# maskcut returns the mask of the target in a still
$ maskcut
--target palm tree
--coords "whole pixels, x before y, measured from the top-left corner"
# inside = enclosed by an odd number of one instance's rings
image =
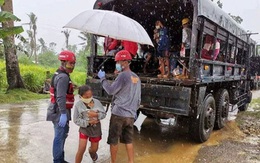
[[[51,42],[50,44],[49,42],[49,50],[54,51],[56,50],[54,50],[57,44],[55,42]]]
[[[32,52],[35,58],[35,63],[38,63],[37,54],[36,55],[37,49],[36,38],[37,24],[36,26],[37,18],[35,14],[31,12],[30,14],[26,14],[29,16],[30,20],[29,24],[30,28],[30,31],[32,31],[32,35],[28,36],[31,38],[32,45],[31,43]]]
[[[86,52],[90,49],[91,43],[91,34],[90,34],[86,32],[80,32],[81,35],[77,36],[84,42],[80,43],[80,45],[83,45],[84,51],[85,52]]]
[[[44,42],[43,38],[41,38],[37,40],[40,42],[41,53],[43,53],[47,51],[47,47],[45,41]]]
[[[8,30],[13,29],[13,34],[8,34],[7,36],[3,37],[4,49],[6,65],[6,71],[8,86],[7,90],[17,88],[25,88],[20,72],[17,55],[16,56],[15,42],[14,35],[15,33],[18,34],[19,32],[19,30],[15,32],[14,19],[7,21],[2,21],[2,18],[1,20],[2,24],[2,28]],[[1,10],[3,11],[7,11],[11,13],[13,13],[13,7],[12,0],[8,0],[1,6]],[[20,26],[20,34],[23,30]],[[19,20],[18,18],[15,20]]]
[[[30,48],[29,50],[30,54],[29,57],[30,59],[33,55],[34,49],[34,43],[33,32],[31,30],[27,30],[27,33],[29,37],[29,44]]]
[[[68,49],[69,45],[69,38],[70,34],[71,30],[70,32],[67,28],[66,30],[60,32],[63,33],[64,33],[66,41],[65,39],[66,46],[66,49]]]

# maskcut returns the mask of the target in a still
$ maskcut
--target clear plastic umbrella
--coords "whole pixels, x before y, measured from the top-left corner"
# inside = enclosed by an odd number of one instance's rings
[[[145,44],[153,46],[153,44],[149,36],[144,28],[136,21],[128,17],[114,11],[103,10],[99,10],[96,9],[92,10],[88,10],[81,13],[75,17],[68,23],[63,27],[67,28],[71,28],[93,34],[109,37],[119,40],[126,40],[136,42],[141,44]]]

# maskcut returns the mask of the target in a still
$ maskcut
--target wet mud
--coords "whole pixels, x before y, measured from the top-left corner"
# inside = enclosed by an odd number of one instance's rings
[[[240,132],[231,136],[227,137],[227,138],[220,141],[218,145],[208,146],[203,146],[199,151],[198,155],[193,163],[237,163],[237,162],[242,163],[260,163],[260,123],[259,119],[260,113],[260,91],[253,91],[253,103],[252,101],[248,110],[244,112],[240,112],[236,117],[234,123],[237,126],[235,130],[233,129],[231,130]],[[241,135],[238,138],[237,135]]]
[[[211,162],[216,161],[218,156],[215,151],[217,150],[221,153],[226,153],[231,157],[243,156],[243,151],[239,151],[237,156],[224,151],[231,151],[231,149],[239,149],[249,143],[248,148],[253,154],[255,149],[251,150],[254,146],[251,143],[241,141],[245,139],[245,134],[241,131],[233,119],[223,129],[213,132],[210,138],[207,142],[201,144],[195,143],[188,137],[188,129],[180,125],[178,126],[166,125],[152,119],[147,118],[141,114],[142,119],[136,124],[134,135],[135,163],[170,163]],[[52,142],[54,133],[52,123],[45,121],[48,100],[40,100],[38,101],[19,104],[8,104],[0,105],[0,163],[31,163],[40,162],[38,163],[52,162]],[[65,147],[65,152],[66,160],[70,162],[74,162],[74,158],[77,151],[78,143],[78,127],[72,122],[70,122],[70,130]],[[110,113],[109,111],[106,118],[101,121],[102,125],[102,133],[103,133],[98,152],[99,158],[97,162],[104,163],[108,163],[110,158],[109,147],[106,143],[108,132]],[[120,144],[117,159],[119,163],[127,162],[127,156],[124,145]],[[91,162],[89,154],[86,153],[82,162]],[[241,140],[240,146],[236,146],[237,140]],[[209,154],[208,158],[201,157]],[[252,157],[258,157],[252,154]],[[226,160],[221,161],[226,163]]]

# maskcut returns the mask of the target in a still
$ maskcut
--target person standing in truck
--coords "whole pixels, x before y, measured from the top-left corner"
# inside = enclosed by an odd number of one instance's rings
[[[165,27],[161,21],[157,20],[155,24],[156,29],[159,31],[158,45],[157,48],[157,55],[159,58],[159,62],[160,68],[159,66],[160,74],[157,76],[160,78],[168,78],[170,74],[170,70],[169,53],[170,43],[169,39],[168,32],[167,28]]]
[[[51,81],[51,85],[50,92],[51,100],[47,112],[47,121],[52,121],[54,128],[54,136],[52,152],[53,152],[53,163],[67,163],[64,159],[65,155],[64,150],[65,141],[68,135],[69,129],[69,122],[71,119],[71,109],[74,103],[73,85],[70,78],[70,73],[72,73],[74,69],[76,61],[75,53],[66,50],[61,52],[57,58],[61,61],[61,66],[57,70],[53,76]]]
[[[107,143],[110,144],[111,163],[116,163],[116,157],[118,149],[118,141],[125,144],[127,152],[128,158],[128,163],[134,163],[133,131],[134,132],[133,124],[141,101],[141,82],[139,77],[135,73],[131,71],[129,66],[132,59],[131,54],[126,50],[122,50],[117,53],[115,57],[116,65],[116,69],[120,72],[114,82],[111,85],[105,77],[105,72],[101,70],[98,73],[98,77],[100,78],[101,84],[104,89],[109,95],[113,95],[111,106],[111,115],[109,129],[109,134]]]
[[[182,41],[180,55],[182,57],[188,57],[190,56],[191,40],[191,36],[192,32],[190,27],[189,26],[190,21],[189,18],[185,18],[183,19],[182,20],[182,28],[183,26],[182,33]],[[183,66],[183,75],[186,76],[187,74],[187,70],[186,70],[188,65],[188,61],[186,61],[188,60],[184,61]]]

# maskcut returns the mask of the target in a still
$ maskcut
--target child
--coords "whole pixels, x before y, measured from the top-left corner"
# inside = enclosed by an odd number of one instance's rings
[[[97,152],[99,143],[100,142],[102,133],[101,132],[101,125],[100,120],[104,118],[105,118],[106,114],[105,110],[103,106],[99,100],[93,98],[92,94],[92,90],[90,86],[86,85],[80,86],[78,92],[80,100],[75,104],[74,109],[74,123],[79,126],[80,126],[79,131],[79,144],[78,149],[75,160],[76,163],[80,163],[82,160],[83,155],[86,149],[88,138],[91,143],[91,147],[89,149],[89,153],[93,161],[96,161],[98,158]]]

